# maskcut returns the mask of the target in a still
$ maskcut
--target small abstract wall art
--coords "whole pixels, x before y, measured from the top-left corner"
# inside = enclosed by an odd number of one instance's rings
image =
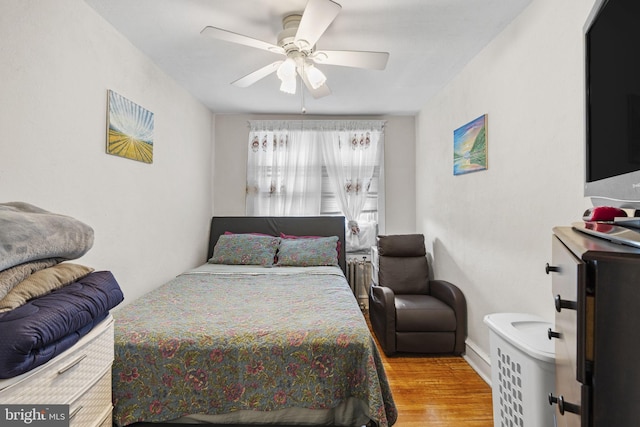
[[[107,153],[146,163],[153,163],[153,155],[154,113],[147,110],[111,90],[108,90],[108,110]]]
[[[487,168],[487,115],[485,114],[459,128],[454,131],[454,158],[453,169],[454,175],[459,175],[488,169]]]

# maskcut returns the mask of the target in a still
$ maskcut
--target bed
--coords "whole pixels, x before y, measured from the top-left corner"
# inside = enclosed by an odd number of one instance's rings
[[[113,380],[114,424],[123,426],[140,422],[205,422],[215,424],[390,426],[396,421],[397,413],[379,353],[354,296],[345,278],[344,217],[213,217],[208,262],[179,276],[113,314],[116,321]],[[278,237],[279,247],[272,265],[213,263],[220,255],[225,242],[247,239],[254,241],[265,235]],[[335,259],[330,265],[308,261],[309,254],[320,257],[312,248],[332,246]],[[261,251],[255,249],[248,258]]]

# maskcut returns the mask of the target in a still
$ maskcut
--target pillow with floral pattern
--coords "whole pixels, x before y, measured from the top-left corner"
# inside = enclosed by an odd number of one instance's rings
[[[213,255],[208,263],[217,264],[244,265],[253,265],[272,266],[278,249],[280,238],[272,236],[249,234],[226,234],[220,236],[214,248]]]
[[[279,246],[277,266],[338,266],[337,236],[331,236],[325,237],[309,239],[282,239]]]

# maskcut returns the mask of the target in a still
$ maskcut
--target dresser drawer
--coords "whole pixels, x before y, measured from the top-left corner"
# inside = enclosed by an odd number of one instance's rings
[[[104,424],[105,418],[112,410],[111,387],[111,369],[108,369],[106,373],[82,395],[76,400],[70,404],[69,411],[70,420],[69,427],[97,427]],[[109,426],[112,420],[109,418]]]
[[[112,412],[112,406],[109,411],[106,415],[102,421],[99,425],[99,427],[113,427]]]
[[[114,356],[114,337],[113,318],[109,316],[84,337],[73,347],[47,363],[31,371],[14,378],[0,382],[0,401],[4,404],[68,404],[74,401],[110,369]]]
[[[552,274],[552,288],[554,300],[556,306],[554,330],[558,335],[555,339],[556,375],[556,389],[552,394],[567,403],[581,406],[582,384],[577,380],[578,336],[578,284],[582,275],[581,271],[584,267],[584,263],[573,255],[555,236],[552,243],[552,262],[556,270]],[[560,405],[556,405],[557,426],[568,427],[579,427],[581,423],[580,415],[566,411],[560,413]],[[559,301],[565,306],[562,308]],[[573,307],[565,307],[569,304]]]

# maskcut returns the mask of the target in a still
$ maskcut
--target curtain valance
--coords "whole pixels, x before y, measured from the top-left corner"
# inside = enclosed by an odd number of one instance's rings
[[[386,120],[248,120],[250,130],[254,132],[286,130],[339,131],[377,131],[381,132],[384,128]]]

